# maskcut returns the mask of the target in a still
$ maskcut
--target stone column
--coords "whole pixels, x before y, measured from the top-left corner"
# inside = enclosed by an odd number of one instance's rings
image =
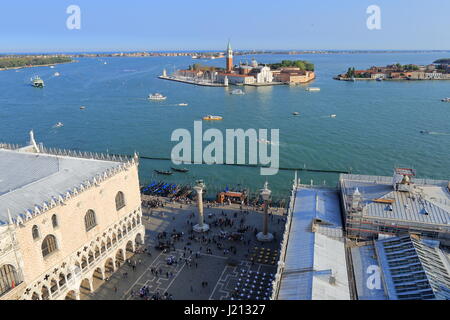
[[[204,223],[203,204],[203,190],[204,186],[203,181],[199,180],[194,188],[197,194],[198,212],[198,224],[193,227],[193,230],[197,232],[205,232],[209,230],[209,225]]]
[[[264,202],[264,206],[263,227],[263,231],[258,233],[257,236],[258,241],[265,242],[269,242],[273,240],[274,238],[272,234],[268,232],[268,209],[271,192],[268,188],[268,183],[266,182],[264,186],[264,189],[261,189],[260,194],[260,195]]]

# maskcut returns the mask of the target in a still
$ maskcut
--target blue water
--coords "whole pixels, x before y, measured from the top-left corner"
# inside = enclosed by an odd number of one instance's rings
[[[255,55],[256,60],[265,63],[276,62],[285,59],[304,59],[315,63],[317,79],[309,85],[322,88],[320,92],[306,92],[303,86],[245,87],[246,96],[229,95],[229,89],[201,87],[157,79],[165,67],[169,72],[199,61],[186,57],[111,58],[82,58],[76,63],[59,65],[52,69],[45,67],[0,71],[0,141],[24,144],[28,139],[28,131],[34,128],[36,139],[48,146],[91,151],[131,154],[135,151],[148,156],[168,157],[175,143],[170,141],[171,132],[178,127],[193,131],[193,122],[208,114],[224,116],[223,122],[203,123],[203,128],[215,127],[225,132],[225,128],[280,128],[280,166],[340,170],[351,170],[356,173],[391,175],[394,165],[413,166],[420,177],[450,179],[450,104],[441,102],[441,98],[450,96],[450,81],[396,82],[337,82],[331,78],[351,66],[359,68],[396,63],[428,64],[438,58],[448,57],[440,53],[400,53],[384,54],[358,54]],[[275,194],[285,195],[292,183],[293,172],[281,170],[277,176],[260,176],[259,169],[222,166],[189,165],[189,174],[175,173],[172,177],[154,176],[153,169],[170,169],[171,162],[141,160],[140,173],[142,182],[158,179],[186,183],[202,177],[211,188],[241,184],[256,189],[267,179]],[[301,173],[300,178],[305,182],[336,184],[337,174]],[[34,74],[42,77],[47,85],[44,89],[30,87],[30,79]],[[169,97],[165,102],[151,102],[146,99],[147,94],[160,92]],[[224,65],[224,58],[199,62],[215,65]],[[64,127],[52,128],[58,121],[64,122]],[[421,134],[419,130],[427,130],[436,134]],[[174,106],[185,101],[189,106]],[[291,116],[294,111],[300,112],[301,116]],[[61,73],[60,78],[52,75],[57,71]],[[236,60],[248,59],[252,57],[237,57]]]

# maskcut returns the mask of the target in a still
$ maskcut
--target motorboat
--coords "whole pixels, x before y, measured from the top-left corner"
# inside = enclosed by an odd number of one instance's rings
[[[178,106],[188,106],[188,103],[179,103]]]
[[[220,116],[208,115],[204,117],[203,116],[203,120],[210,121],[222,120],[224,118]]]
[[[174,173],[172,172],[168,170],[169,171],[158,170],[154,170],[157,174],[166,175],[171,175]]]
[[[335,118],[336,116],[336,114],[331,114],[330,116],[331,118]]]
[[[59,72],[55,72],[54,75],[56,77],[60,76],[60,73]]]
[[[444,98],[440,101],[445,102],[450,102],[450,97],[446,97],[448,98]]]
[[[55,128],[63,127],[65,125],[61,122],[59,122],[55,124],[54,127]]]
[[[80,109],[83,110],[87,107],[84,106],[80,106]]]
[[[148,97],[149,100],[157,100],[161,101],[162,100],[166,100],[167,97],[162,95],[163,94],[157,93],[153,94],[150,94]]]
[[[298,112],[295,112],[291,113],[295,116],[297,116],[301,114]]]
[[[380,78],[376,78],[376,81],[383,81],[383,78],[379,77]]]
[[[245,92],[243,90],[239,89],[235,89],[231,91],[230,94],[235,95],[245,95]]]
[[[320,88],[316,87],[310,87],[306,88],[306,92],[307,91],[315,92],[320,91]]]
[[[187,173],[189,170],[185,168],[179,168],[171,167],[172,170],[178,172]]]

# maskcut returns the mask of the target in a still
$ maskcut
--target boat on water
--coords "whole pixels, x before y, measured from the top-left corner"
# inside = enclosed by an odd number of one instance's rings
[[[83,110],[87,107],[84,106],[80,106],[80,109]]]
[[[420,133],[423,134],[428,134],[431,133],[427,130],[421,130]]]
[[[273,143],[272,142],[268,140],[264,139],[260,139],[256,140],[260,143],[267,144],[269,145]]]
[[[60,73],[59,72],[55,72],[54,75],[56,77],[60,76]]]
[[[178,106],[188,106],[188,103],[179,103]]]
[[[296,116],[300,115],[300,113],[298,112],[293,112],[292,114]]]
[[[231,91],[230,94],[235,95],[245,95],[245,92],[243,90],[239,89],[235,89]]]
[[[168,170],[167,171],[161,170],[154,170],[157,174],[166,175],[171,175],[174,173]]]
[[[153,94],[149,94],[148,99],[151,100],[157,100],[161,101],[162,100],[166,100],[167,97],[162,95],[163,94],[157,93]]]
[[[43,80],[38,76],[35,76],[35,77],[31,79],[32,85],[33,87],[42,88],[46,85],[45,84]]]
[[[336,114],[331,114],[330,116],[331,118],[335,118],[336,116]]]
[[[61,122],[59,122],[53,126],[55,127],[53,128],[57,128],[62,127],[65,125]]]
[[[310,87],[306,88],[306,92],[307,91],[315,92],[320,91],[320,88],[316,87]]]
[[[445,102],[450,102],[450,97],[446,97],[448,98],[444,98],[440,101]]]
[[[51,65],[50,67],[51,69],[55,68],[55,66]]]
[[[185,168],[179,168],[171,167],[172,170],[178,172],[187,173],[189,170]]]
[[[203,120],[210,121],[221,120],[224,118],[220,116],[208,115],[204,117],[203,116]]]
[[[383,78],[376,78],[376,81],[383,81]]]

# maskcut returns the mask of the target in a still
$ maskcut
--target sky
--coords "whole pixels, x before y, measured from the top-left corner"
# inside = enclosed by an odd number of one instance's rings
[[[55,52],[131,51],[224,50],[229,38],[235,50],[310,50],[450,50],[450,0],[444,0],[222,0],[38,0],[2,0],[0,8],[0,53]],[[80,9],[80,29],[68,29],[66,23],[70,15],[66,11],[70,5],[77,5]],[[370,5],[377,5],[380,9],[380,29],[370,30],[367,26],[367,20],[372,15],[366,12]]]

